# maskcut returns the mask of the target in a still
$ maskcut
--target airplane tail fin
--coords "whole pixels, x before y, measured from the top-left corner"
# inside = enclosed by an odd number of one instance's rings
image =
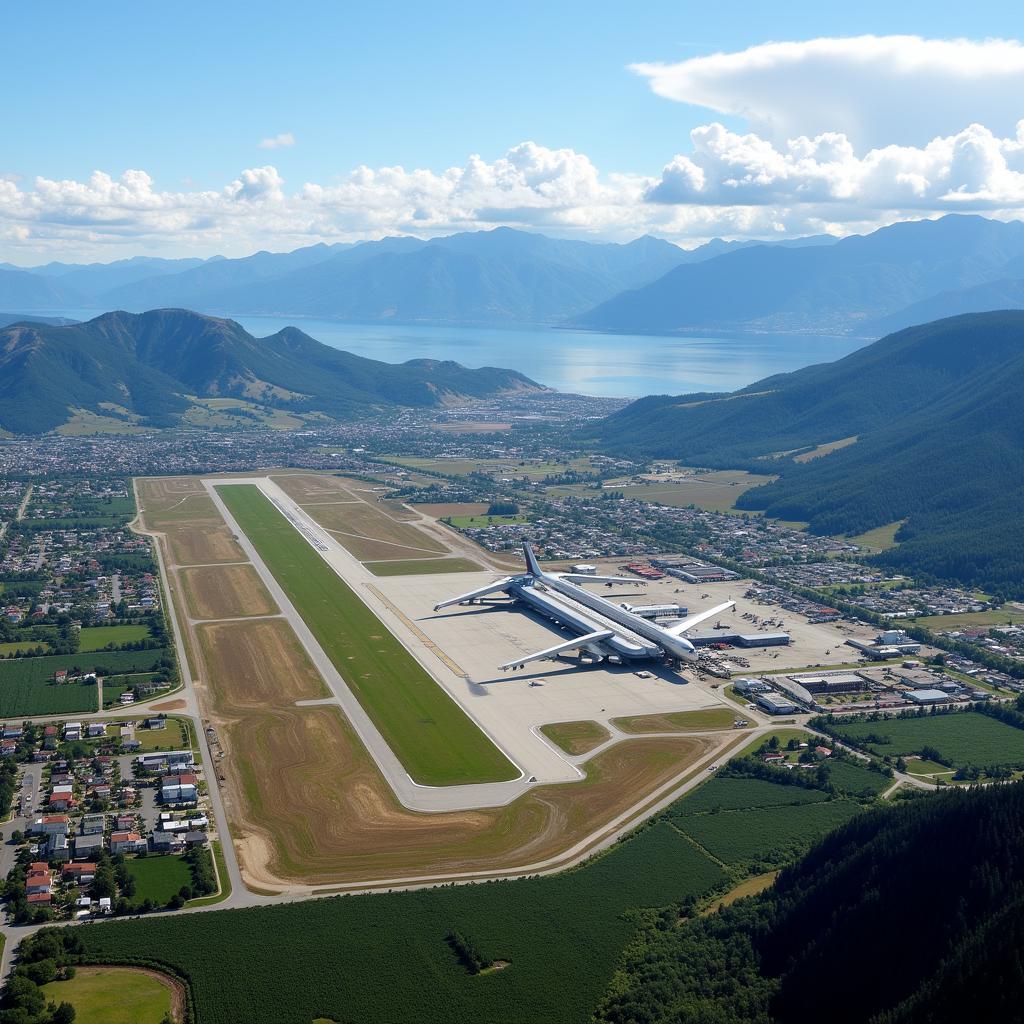
[[[534,553],[532,547],[528,541],[523,541],[523,550],[524,556],[528,570],[532,575],[537,576],[542,575],[542,571]]]

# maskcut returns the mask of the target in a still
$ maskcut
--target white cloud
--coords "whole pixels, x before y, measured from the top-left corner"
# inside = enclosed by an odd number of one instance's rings
[[[1016,209],[1024,205],[1024,120],[1020,121],[1012,138],[999,138],[983,125],[972,124],[954,135],[934,139],[922,148],[890,145],[857,155],[845,133],[829,132],[810,138],[802,136],[777,146],[755,134],[739,135],[716,123],[691,131],[692,153],[677,156],[664,168],[661,179],[646,195],[654,203],[762,206],[780,204],[808,206],[833,205],[853,211],[923,210],[930,211]]]
[[[260,148],[269,150],[293,147],[296,143],[293,133],[280,133],[280,134],[262,139],[259,144]]]
[[[543,230],[555,235],[629,240],[646,231],[691,246],[712,237],[758,238],[826,232],[837,234],[866,231],[900,219],[974,210],[1005,218],[1024,214],[1024,122],[1005,138],[976,123],[922,145],[858,149],[843,132],[833,131],[777,142],[752,132],[741,134],[715,123],[692,130],[688,151],[670,159],[659,177],[603,173],[584,153],[523,142],[491,162],[474,154],[464,164],[439,170],[359,166],[335,182],[288,185],[274,166],[250,167],[219,189],[163,190],[143,170],[130,170],[115,178],[99,170],[84,181],[37,178],[31,183],[0,178],[0,258],[27,265],[49,259],[111,259],[140,252],[242,255],[259,248],[288,249],[318,241],[350,241],[392,234],[434,235],[505,225]]]
[[[671,64],[643,63],[631,66],[663,97],[745,119],[757,134],[778,143],[800,135],[812,137],[840,130],[861,150],[896,143],[922,146],[936,136],[951,135],[972,122],[982,122],[998,134],[1009,134],[1024,111],[1024,48],[1018,40],[935,40],[912,36],[865,36],[848,38],[820,38],[802,42],[771,42],[734,53],[720,53]]]

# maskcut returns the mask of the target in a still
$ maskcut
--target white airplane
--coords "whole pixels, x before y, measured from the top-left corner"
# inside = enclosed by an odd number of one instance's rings
[[[541,570],[530,544],[523,542],[527,573],[507,577],[435,605],[435,612],[452,605],[469,604],[482,597],[501,592],[525,603],[548,618],[574,631],[577,637],[502,665],[502,670],[524,667],[529,662],[551,659],[564,651],[576,649],[586,650],[599,661],[612,654],[626,660],[667,658],[671,661],[694,663],[699,659],[696,649],[682,634],[704,621],[734,607],[735,602],[729,601],[665,627],[634,613],[629,607],[609,601],[584,589],[578,582],[638,584],[636,579],[568,573],[552,573]]]

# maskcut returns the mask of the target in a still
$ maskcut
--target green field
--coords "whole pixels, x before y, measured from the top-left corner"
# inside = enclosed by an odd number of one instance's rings
[[[516,769],[364,603],[253,485],[222,485],[216,488],[237,523],[248,537],[396,755],[417,783],[436,786],[515,779]]]
[[[727,885],[725,873],[667,825],[660,822],[578,870],[550,877],[364,896],[341,897],[254,909],[153,917],[80,929],[90,954],[114,957],[156,957],[181,969],[190,977],[201,1024],[235,1024],[244,1020],[266,1024],[302,1024],[319,1018],[368,1024],[431,1021],[435,1024],[524,1024],[585,1024],[607,985],[622,950],[637,926],[632,907],[659,907]],[[467,974],[444,939],[452,929],[469,938],[488,958],[510,961],[510,968],[479,976]]]
[[[919,753],[926,745],[934,748],[956,768],[971,765],[983,768],[1001,765],[1018,765],[1024,767],[1024,731],[977,712],[961,712],[913,718],[872,721],[843,721],[834,723],[830,728],[839,738],[881,756],[898,756]]]
[[[85,627],[79,631],[80,652],[92,652],[99,651],[111,644],[120,645],[137,642],[146,639],[150,634],[149,628],[145,625],[135,624],[113,626]]]
[[[149,898],[162,907],[184,886],[192,886],[192,876],[189,864],[181,856],[157,855],[140,858],[131,858],[125,861],[127,869],[136,882],[136,892],[133,900],[136,905]]]
[[[1005,605],[1003,607],[980,612],[947,615],[923,616],[909,621],[932,630],[942,631],[977,626],[999,626],[1024,623],[1024,610]]]
[[[72,980],[52,982],[42,987],[42,992],[48,1001],[71,1003],[76,1009],[75,1024],[160,1024],[171,1008],[171,990],[155,978],[137,971],[103,967],[77,968],[76,976]]]
[[[95,686],[76,683],[56,684],[52,678],[58,668],[90,672],[97,668],[106,669],[112,673],[149,672],[165,653],[166,648],[141,651],[122,651],[60,655],[23,659],[0,660],[0,717],[71,713],[97,710],[97,690]]]
[[[870,797],[876,795],[894,784],[894,779],[881,773],[846,760],[832,760],[828,764],[830,782],[840,791],[852,796]]]
[[[455,528],[481,528],[494,525],[515,525],[529,523],[528,517],[521,515],[485,515],[461,516],[449,517],[448,522]]]
[[[89,954],[114,958],[155,956],[189,976],[202,1024],[228,1024],[257,1019],[263,1024],[299,1024],[320,1019],[378,1024],[425,1020],[441,1024],[587,1024],[637,926],[636,908],[658,907],[733,889],[745,864],[782,860],[858,812],[858,805],[796,786],[717,776],[673,805],[665,815],[579,868],[553,876],[372,895],[339,897],[246,910],[146,918],[81,930]],[[509,968],[475,976],[467,972],[444,940],[450,931],[460,932],[489,960],[508,960]],[[735,866],[728,874],[711,857]],[[726,804],[751,808],[715,811]]]
[[[830,801],[696,815],[674,819],[674,824],[716,858],[731,866],[756,861],[777,864],[792,858],[828,831],[846,822],[860,811],[860,806],[850,800]]]
[[[847,540],[870,552],[880,552],[898,546],[894,537],[903,524],[902,520],[875,528],[860,535],[848,537]]]
[[[671,817],[681,817],[712,812],[772,807],[823,802],[828,799],[828,793],[795,785],[783,785],[764,780],[751,778],[716,777],[673,806],[668,812]]]
[[[28,651],[34,651],[40,647],[47,651],[49,650],[49,645],[44,642],[25,640],[0,643],[0,657],[5,657],[12,654],[18,654]]]
[[[447,558],[431,559],[420,559],[364,562],[364,566],[376,576],[383,577],[409,575],[471,572],[481,571],[481,566],[467,559],[459,558]]]

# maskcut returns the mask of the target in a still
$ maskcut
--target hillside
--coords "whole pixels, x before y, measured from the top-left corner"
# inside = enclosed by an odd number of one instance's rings
[[[236,427],[261,422],[270,410],[280,410],[298,418],[322,416],[346,418],[393,406],[425,407],[503,392],[544,389],[515,371],[490,368],[471,370],[454,363],[418,360],[395,366],[332,349],[292,327],[265,338],[255,338],[234,322],[180,310],[155,310],[143,314],[109,313],[84,323],[60,327],[25,321],[0,330],[0,427],[13,433],[36,434],[60,428],[84,412],[111,421],[101,426],[162,427],[184,422],[198,425]]]
[[[1024,410],[1018,398],[1024,375],[1024,311],[969,314],[901,331],[835,362],[765,379],[730,395],[653,396],[641,400],[588,429],[586,437],[608,449],[646,457],[677,458],[688,464],[758,469],[781,474],[777,482],[743,493],[736,506],[789,520],[807,521],[812,532],[854,535],[896,521],[907,520],[897,535],[900,545],[881,556],[889,565],[1020,594],[1024,575],[1024,541],[1005,525],[1024,513]],[[855,444],[800,464],[791,457],[803,450],[856,436]]]
[[[898,223],[864,236],[851,236],[825,248],[752,247],[729,252],[697,264],[679,266],[648,286],[624,293],[571,320],[572,325],[600,330],[665,333],[704,329],[858,334],[872,337],[876,321],[929,298],[1010,277],[1024,253],[1024,222],[1013,221],[1005,223],[974,216],[949,215],[940,219]],[[971,311],[955,304],[947,312]]]
[[[762,894],[674,928],[667,912],[631,946],[595,1019],[611,1024],[643,1021],[647,1024],[768,1024],[827,1019],[835,1024],[937,1024],[1020,1019],[1021,964],[1019,955],[1024,928],[1024,785],[935,795],[865,813],[829,835],[798,863],[784,870],[773,887]]]

